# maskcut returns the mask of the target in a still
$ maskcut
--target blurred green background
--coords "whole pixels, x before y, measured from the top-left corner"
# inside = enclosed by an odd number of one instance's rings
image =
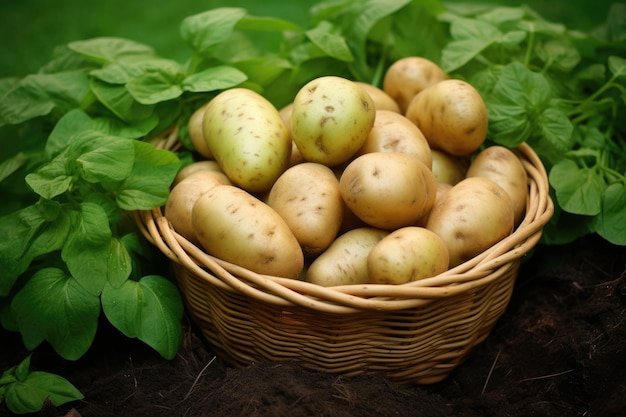
[[[39,67],[50,60],[54,48],[74,40],[103,36],[125,37],[151,46],[162,56],[182,61],[188,56],[189,51],[179,35],[179,25],[185,17],[213,8],[223,6],[238,6],[246,8],[252,15],[282,17],[303,25],[308,24],[308,9],[319,0],[209,0],[201,1],[187,0],[183,1],[163,0],[107,0],[91,2],[83,0],[0,0],[0,77],[23,76],[37,71]],[[547,19],[564,23],[574,29],[589,30],[606,20],[611,0],[527,0],[523,2],[540,13]],[[509,0],[484,0],[483,3],[501,4],[519,6],[521,2]],[[452,0],[470,2],[472,0]]]

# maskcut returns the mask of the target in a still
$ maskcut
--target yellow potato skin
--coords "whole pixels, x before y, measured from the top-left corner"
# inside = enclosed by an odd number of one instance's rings
[[[427,140],[417,126],[405,117],[399,113],[387,110],[377,110],[374,124],[366,140],[357,153],[356,156],[372,152],[397,152],[415,156],[419,159],[430,169],[432,165],[432,159],[431,150]]]
[[[335,239],[331,245],[311,263],[307,271],[305,279],[309,282],[327,287],[341,285],[363,284],[368,282],[367,265],[367,257],[372,248],[390,232],[370,227],[360,227],[348,231]]]
[[[289,165],[292,146],[288,129],[277,110],[269,101],[259,94],[251,90],[243,88],[233,88],[222,92],[212,99],[208,104],[203,117],[203,133],[213,157],[234,184],[250,192],[263,192],[269,190],[275,181]]]
[[[398,103],[402,114],[405,114],[410,102],[414,96],[426,88],[434,84],[447,79],[447,76],[441,68],[434,62],[423,57],[415,56],[410,56],[395,61],[387,70],[383,79],[383,89],[392,99]]]
[[[272,188],[267,199],[268,203],[287,223],[299,242],[306,257],[316,256],[328,247],[336,237],[342,222],[344,204],[339,189],[339,182],[333,171],[327,166],[311,162],[304,162],[288,169],[277,179]]]
[[[438,183],[446,183],[452,185],[456,184],[466,177],[467,168],[469,164],[469,159],[465,157],[460,157],[452,155],[444,151],[436,149],[431,149],[432,166],[431,169]]]
[[[339,181],[341,194],[348,208],[358,217],[370,226],[386,230],[394,229],[404,226],[412,225],[432,208],[436,197],[436,181],[431,171],[424,163],[414,156],[395,152],[372,152],[360,156],[353,160],[344,170]]]
[[[501,146],[490,146],[477,154],[469,167],[466,176],[471,177],[477,176],[489,178],[502,187],[507,193],[511,199],[514,211],[515,223],[518,224],[521,220],[526,210],[528,195],[527,173],[521,161],[511,149]]]
[[[176,183],[170,192],[164,210],[164,214],[175,230],[184,237],[192,242],[197,243],[196,233],[191,221],[191,214],[194,204],[200,196],[216,185],[227,185],[231,184],[230,180],[220,171],[199,170],[191,173]]]
[[[448,79],[439,82],[423,90],[412,99],[405,113],[406,117],[418,126],[430,144],[431,148],[443,150],[453,155],[462,156],[467,156],[473,153],[483,144],[486,139],[488,124],[487,110],[485,104],[477,90],[471,85],[463,80],[453,79]]]
[[[362,145],[374,124],[375,114],[375,107],[372,98],[360,87],[355,82],[336,76],[323,76],[310,81],[299,90],[294,99],[291,114],[291,136],[304,159],[310,162],[316,162],[330,167],[338,165],[350,159]]]
[[[442,238],[448,248],[450,257],[449,266],[454,267],[481,253],[510,234],[514,226],[514,217],[512,203],[505,190],[490,179],[481,177],[470,177],[461,181],[444,194],[430,212],[426,228],[434,232]]]
[[[367,267],[369,282],[379,284],[401,284],[435,276],[447,270],[449,262],[449,254],[446,244],[437,234],[423,227],[409,226],[395,230],[378,242],[370,252],[367,258]]]
[[[203,160],[194,162],[182,168],[177,174],[174,180],[172,185],[174,186],[181,181],[194,173],[198,171],[206,171],[217,172],[225,176],[218,163],[214,160]]]
[[[203,123],[204,113],[208,104],[207,102],[205,104],[196,109],[188,121],[188,132],[193,146],[197,153],[207,159],[212,159],[213,157],[204,136],[203,127]]]
[[[376,111],[381,110],[386,110],[391,111],[397,113],[402,113],[401,109],[397,102],[382,89],[374,85],[363,82],[358,82],[354,82],[365,90],[369,94],[373,101]]]
[[[299,244],[286,222],[269,206],[244,190],[232,185],[217,185],[200,196],[193,207],[191,219],[198,240],[207,252],[221,259],[241,266],[257,273],[296,279],[303,269],[304,257]]]

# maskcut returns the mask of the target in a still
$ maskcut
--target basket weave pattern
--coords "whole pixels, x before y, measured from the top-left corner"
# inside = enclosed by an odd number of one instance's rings
[[[521,260],[537,243],[553,212],[546,172],[539,158],[526,143],[516,149],[528,174],[528,201],[525,217],[512,234],[474,258],[437,276],[401,285],[355,285],[336,287],[324,287],[298,280],[261,275],[211,256],[175,232],[160,209],[135,213],[137,223],[146,237],[172,261],[176,279],[188,311],[204,336],[222,358],[238,367],[261,361],[297,361],[309,368],[348,376],[366,373],[383,374],[402,384],[429,384],[443,380],[486,338],[509,302]],[[172,150],[176,145],[175,134],[161,145]]]

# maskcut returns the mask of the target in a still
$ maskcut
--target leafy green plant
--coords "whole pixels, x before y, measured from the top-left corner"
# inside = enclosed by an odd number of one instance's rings
[[[549,179],[556,205],[556,215],[546,229],[544,243],[564,244],[588,233],[596,233],[614,244],[626,245],[626,150],[624,118],[619,116],[626,111],[626,28],[617,24],[626,14],[626,5],[617,3],[612,7],[603,35],[596,36],[570,30],[560,24],[548,22],[526,7],[475,8],[461,5],[441,15],[440,19],[448,24],[451,40],[442,50],[441,66],[456,77],[468,79],[481,92],[489,111],[489,141],[512,147],[527,141],[542,158],[549,172]]]
[[[84,395],[65,379],[57,375],[40,371],[30,371],[31,355],[28,355],[20,364],[5,371],[0,375],[0,403],[5,402],[9,411],[15,414],[24,414],[36,412],[41,409],[45,401],[49,401],[54,405],[60,405],[70,401],[80,400]]]

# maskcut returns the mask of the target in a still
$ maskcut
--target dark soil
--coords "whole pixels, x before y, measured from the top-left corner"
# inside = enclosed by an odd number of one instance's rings
[[[129,340],[103,323],[91,351],[77,362],[62,361],[49,347],[41,346],[33,355],[32,368],[61,374],[83,392],[85,399],[58,407],[46,405],[39,415],[53,417],[168,416],[247,416],[357,416],[466,416],[582,416],[626,416],[626,248],[613,246],[592,235],[569,245],[556,247],[539,246],[529,262],[522,265],[511,303],[485,342],[443,382],[428,386],[400,387],[381,376],[343,377],[305,370],[296,364],[278,363],[250,366],[244,369],[234,369],[215,356],[191,324],[186,323],[184,340],[176,359],[165,361],[138,340]],[[1,331],[0,370],[16,364],[25,356],[19,335]],[[0,415],[9,415],[5,405],[0,404]]]

